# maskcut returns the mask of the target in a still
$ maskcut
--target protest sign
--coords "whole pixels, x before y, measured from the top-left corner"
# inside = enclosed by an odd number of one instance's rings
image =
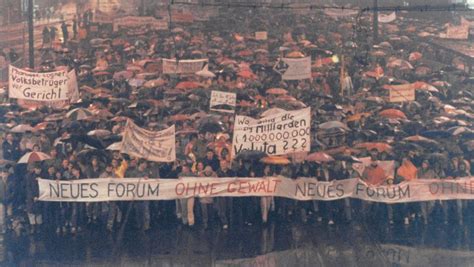
[[[65,70],[52,72],[43,73],[31,72],[20,69],[10,65],[9,68],[9,98],[13,98],[40,101],[45,101],[68,100],[68,81],[69,79],[68,74]]]
[[[387,15],[385,14],[379,14],[378,19],[379,22],[382,23],[390,23],[396,20],[397,16],[396,18],[396,13],[394,12],[391,13]]]
[[[121,147],[121,152],[129,155],[145,159],[150,161],[161,162],[172,162],[176,160],[175,137],[175,127],[174,125],[162,131],[150,131],[139,127],[130,120],[128,120],[126,124]]]
[[[415,88],[412,86],[405,86],[407,87],[399,86],[391,86],[389,89],[389,102],[404,102],[415,101]]]
[[[166,59],[162,59],[163,64],[163,73],[166,74],[194,74],[197,72],[201,71],[207,63],[209,59],[200,59],[186,60]]]
[[[113,20],[113,31],[117,31],[121,28],[135,28],[144,26],[149,27],[155,30],[167,30],[168,28],[168,21],[163,19],[159,20],[155,19],[157,18],[151,17],[126,16],[128,17],[117,18]]]
[[[194,197],[235,197],[268,196],[281,197],[303,201],[312,200],[319,200],[328,201],[346,198],[354,198],[369,201],[388,203],[402,203],[420,201],[463,199],[474,199],[474,177],[467,177],[455,180],[423,179],[392,185],[382,185],[378,186],[370,185],[359,179],[334,180],[330,182],[321,182],[314,178],[305,178],[291,179],[279,176],[278,177],[244,178],[184,177],[180,179],[155,179],[133,178],[121,179],[111,178],[86,179],[63,181],[44,179],[38,179],[40,201],[85,202],[118,201],[165,200],[180,199]]]
[[[235,112],[236,100],[236,93],[227,92],[215,91],[214,90],[211,92],[210,109],[210,110],[228,113],[233,113]]]
[[[267,32],[265,31],[261,31],[259,32],[255,32],[255,39],[258,40],[267,40],[268,36],[267,38]]]
[[[274,70],[281,74],[283,80],[296,80],[311,79],[311,57],[305,57],[303,58],[283,58],[275,65]]]
[[[449,24],[446,30],[446,33],[440,33],[440,38],[448,39],[467,40],[469,36],[469,30],[470,24],[466,23],[457,26],[455,25]]]
[[[306,152],[310,151],[310,138],[311,118],[310,107],[305,109],[294,111],[286,111],[267,116],[261,119],[255,119],[245,116],[236,116],[234,126],[233,143],[231,153],[232,157],[245,150],[252,150],[261,151],[269,155],[281,155],[298,152]]]
[[[21,107],[27,109],[37,109],[46,106],[57,110],[66,108],[69,104],[73,103],[77,103],[80,99],[80,97],[75,70],[71,70],[68,74],[68,78],[67,85],[68,90],[67,94],[68,98],[67,100],[41,101],[21,99],[17,99],[17,104]]]

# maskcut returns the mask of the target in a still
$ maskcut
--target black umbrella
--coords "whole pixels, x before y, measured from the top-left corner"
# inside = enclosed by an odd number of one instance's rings
[[[419,134],[421,135],[421,136],[429,138],[448,138],[452,136],[449,132],[441,130],[433,130],[429,131],[425,131]]]
[[[340,161],[344,161],[354,163],[360,163],[363,162],[359,159],[355,157],[347,155],[339,154],[333,156],[334,159]]]
[[[200,132],[204,132],[217,133],[225,131],[225,126],[220,122],[205,122],[199,126],[199,130]]]
[[[264,152],[252,150],[243,150],[236,155],[235,159],[240,160],[253,160],[258,161],[264,157],[267,156]]]

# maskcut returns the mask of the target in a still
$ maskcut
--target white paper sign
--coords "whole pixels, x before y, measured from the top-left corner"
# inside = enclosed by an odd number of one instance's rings
[[[287,111],[267,116],[261,119],[255,119],[245,116],[236,116],[234,126],[234,132],[231,156],[233,157],[242,151],[249,150],[261,151],[269,155],[284,155],[289,153],[302,152],[310,152],[310,138],[311,118],[310,107],[295,111]]]
[[[211,95],[210,106],[210,110],[228,113],[235,113],[236,99],[236,93],[217,91],[212,90]]]
[[[23,99],[28,100],[45,101],[68,100],[68,74],[65,70],[45,73],[29,72],[10,65],[9,68],[9,98]]]
[[[306,57],[304,58],[283,58],[275,67],[277,71],[281,73],[283,80],[296,80],[311,79],[311,57]]]

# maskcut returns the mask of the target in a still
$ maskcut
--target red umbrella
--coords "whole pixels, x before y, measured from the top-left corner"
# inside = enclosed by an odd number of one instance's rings
[[[323,152],[314,152],[305,157],[306,162],[307,161],[311,161],[320,163],[325,162],[329,162],[334,161],[334,158],[327,154]]]
[[[386,118],[403,119],[407,119],[406,115],[401,111],[396,109],[387,109],[380,112],[379,111],[379,116],[386,117]]]
[[[362,148],[367,150],[371,150],[375,149],[379,152],[389,152],[392,150],[392,146],[389,145],[389,144],[381,142],[366,142],[364,143],[360,143],[355,145],[356,148]]]
[[[266,90],[266,94],[281,95],[286,95],[288,93],[287,90],[286,90],[282,88],[271,88]]]
[[[242,70],[237,73],[238,76],[246,79],[256,79],[257,77],[252,71],[248,70]]]
[[[27,153],[19,159],[18,163],[31,163],[39,161],[42,161],[50,159],[50,156],[44,153],[40,152],[29,152]]]
[[[193,89],[200,88],[204,87],[204,85],[198,82],[188,81],[185,81],[178,83],[175,88],[178,89]]]

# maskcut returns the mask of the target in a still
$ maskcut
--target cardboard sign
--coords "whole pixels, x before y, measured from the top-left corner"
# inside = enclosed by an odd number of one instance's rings
[[[268,36],[267,37],[267,33],[266,31],[262,31],[260,32],[255,32],[255,39],[258,40],[267,40]]]
[[[245,116],[236,116],[234,126],[234,133],[231,153],[232,157],[245,150],[261,151],[269,155],[284,155],[289,153],[302,152],[310,152],[310,140],[311,118],[310,107],[296,111],[285,111],[259,119],[255,119]]]
[[[235,113],[236,99],[236,93],[217,91],[212,90],[211,95],[210,106],[210,110],[228,113]]]
[[[150,161],[161,162],[172,162],[176,160],[175,137],[175,127],[174,125],[162,131],[150,131],[139,127],[129,120],[126,124],[121,147],[121,152],[129,155],[145,159]]]
[[[389,102],[406,102],[415,101],[415,88],[405,87],[407,88],[401,87],[392,86],[389,90]]]
[[[27,100],[44,101],[68,100],[68,81],[69,79],[68,74],[65,70],[45,73],[29,72],[10,65],[9,68],[9,98],[23,99]]]
[[[467,40],[469,36],[469,29],[470,25],[467,23],[465,23],[458,26],[453,25],[449,24],[447,28],[446,33],[440,33],[440,38],[448,39]]]
[[[163,65],[163,73],[166,74],[194,74],[197,72],[202,70],[207,63],[209,59],[202,59],[184,60],[166,59],[162,59]]]

